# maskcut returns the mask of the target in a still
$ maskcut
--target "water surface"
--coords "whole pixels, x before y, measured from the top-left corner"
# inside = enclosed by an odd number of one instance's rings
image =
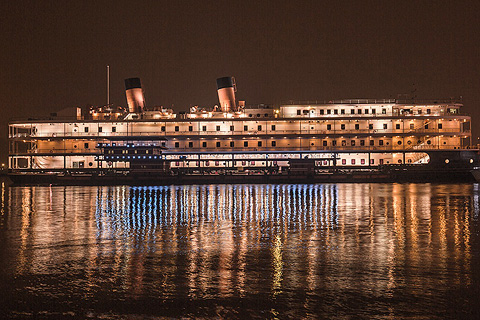
[[[479,186],[475,184],[327,184],[305,185],[232,185],[133,187],[126,186],[8,187],[2,183],[0,226],[0,316],[11,318],[102,318],[106,319],[179,318],[253,318],[414,319],[473,318],[479,316],[479,289],[480,263]]]

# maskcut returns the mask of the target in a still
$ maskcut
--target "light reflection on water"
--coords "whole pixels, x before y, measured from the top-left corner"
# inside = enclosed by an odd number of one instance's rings
[[[3,265],[1,290],[8,293],[1,301],[9,307],[4,311],[9,317],[40,314],[63,317],[121,317],[128,314],[182,317],[275,317],[350,316],[391,318],[414,317],[452,317],[476,313],[471,294],[478,294],[478,235],[479,185],[380,184],[268,185],[224,185],[140,187],[117,186],[103,187],[7,187],[2,183],[1,198],[0,238],[5,245],[0,252]]]

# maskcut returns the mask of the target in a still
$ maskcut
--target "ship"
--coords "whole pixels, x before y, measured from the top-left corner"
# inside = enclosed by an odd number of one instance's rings
[[[216,79],[218,105],[210,107],[192,106],[185,113],[161,106],[147,106],[140,78],[125,79],[126,107],[111,105],[69,108],[44,118],[14,119],[9,122],[9,145],[8,168],[10,178],[17,183],[102,184],[244,183],[391,182],[443,182],[474,181],[472,170],[479,166],[479,149],[472,146],[471,117],[462,112],[463,103],[450,99],[445,100],[387,99],[356,99],[321,101],[291,101],[278,105],[246,105],[245,101],[237,100],[237,85],[234,77],[229,76]]]

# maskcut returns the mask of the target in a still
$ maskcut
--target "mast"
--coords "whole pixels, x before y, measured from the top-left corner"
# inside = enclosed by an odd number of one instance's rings
[[[110,84],[109,81],[110,83],[109,69],[109,65],[107,65],[107,106],[109,106],[110,102],[109,90],[110,88],[109,89]]]

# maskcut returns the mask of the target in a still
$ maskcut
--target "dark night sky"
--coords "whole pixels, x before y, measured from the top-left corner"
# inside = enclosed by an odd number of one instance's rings
[[[212,105],[217,103],[215,78],[231,74],[236,77],[238,90],[237,97],[250,103],[277,103],[287,100],[324,100],[347,98],[396,98],[398,94],[410,94],[415,87],[417,98],[446,98],[463,96],[464,110],[473,116],[474,137],[480,136],[480,66],[480,2],[475,1],[302,1],[162,1],[97,1],[3,1],[0,5],[0,102],[2,110],[1,133],[5,138],[8,118],[45,115],[69,106],[102,105],[106,102],[105,65],[111,66],[111,102],[125,106],[123,78],[139,76],[142,80],[148,105],[174,106],[178,110],[184,110],[191,105]],[[2,138],[2,152],[6,141]]]

